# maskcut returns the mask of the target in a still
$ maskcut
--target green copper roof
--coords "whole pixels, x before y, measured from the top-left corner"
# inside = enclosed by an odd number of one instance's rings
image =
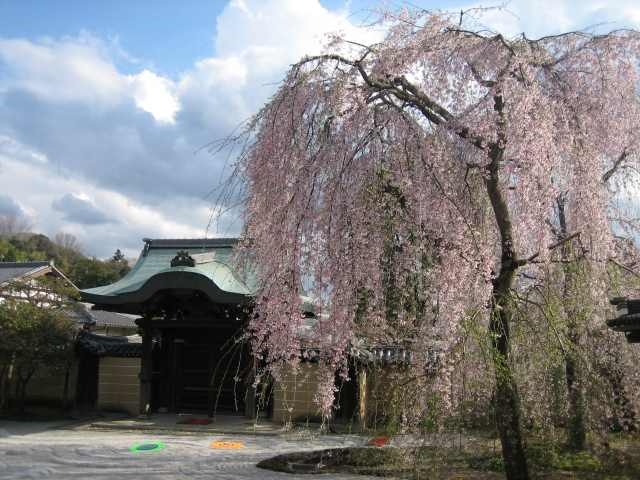
[[[155,240],[145,239],[145,246],[136,264],[126,276],[113,284],[82,290],[80,295],[88,302],[102,304],[117,304],[143,301],[147,295],[142,293],[151,294],[161,288],[189,288],[206,287],[213,301],[224,303],[237,303],[254,295],[256,287],[255,278],[251,274],[240,275],[232,265],[232,251],[237,239]],[[171,262],[181,251],[185,251],[196,260],[194,266],[171,266]],[[155,284],[155,288],[149,288],[151,283]]]
[[[233,262],[233,249],[238,240],[231,238],[218,239],[162,239],[158,240],[144,239],[145,246],[136,264],[126,276],[113,284],[79,291],[82,300],[96,305],[100,308],[139,314],[139,306],[153,297],[157,291],[172,289],[189,289],[198,290],[206,294],[212,302],[226,304],[240,304],[245,303],[254,297],[257,290],[256,277],[250,272],[239,272]],[[302,311],[313,312],[313,305],[310,298],[302,296]],[[179,252],[187,252],[189,256],[179,257]]]

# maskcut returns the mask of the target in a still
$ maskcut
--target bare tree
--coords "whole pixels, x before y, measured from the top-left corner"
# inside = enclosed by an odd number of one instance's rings
[[[83,248],[79,241],[73,234],[62,232],[58,232],[54,237],[54,243],[62,248],[77,252],[82,252]]]
[[[12,236],[21,233],[27,233],[32,231],[32,225],[27,218],[21,215],[11,215],[5,214],[0,216],[0,236]]]

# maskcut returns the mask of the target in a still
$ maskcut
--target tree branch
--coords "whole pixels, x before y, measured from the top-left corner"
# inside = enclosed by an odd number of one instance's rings
[[[576,232],[558,241],[547,247],[549,251],[552,250],[579,236],[582,232]],[[525,259],[521,259],[516,261],[518,266],[523,266],[531,262],[537,258],[541,254],[538,252]]]
[[[624,161],[628,155],[628,151],[625,149],[616,160],[611,168],[604,173],[602,177],[603,183],[606,183],[613,176]]]
[[[636,272],[630,268],[618,262],[612,258],[607,259],[615,265],[630,273],[638,278],[640,278],[640,274]]]
[[[496,82],[492,80],[489,80],[483,79],[479,72],[475,66],[472,62],[467,62],[467,66],[468,65],[473,76],[478,83],[483,86],[487,88],[491,88],[494,87]]]
[[[367,86],[377,92],[386,92],[420,111],[425,118],[434,124],[449,130],[481,150],[486,150],[488,145],[483,137],[472,134],[468,127],[455,125],[455,116],[444,107],[423,92],[404,77],[400,76],[390,79],[373,78],[368,74],[360,60],[352,60],[337,54],[325,54],[306,57],[293,66],[297,69],[308,62],[333,60],[356,68],[361,77]]]

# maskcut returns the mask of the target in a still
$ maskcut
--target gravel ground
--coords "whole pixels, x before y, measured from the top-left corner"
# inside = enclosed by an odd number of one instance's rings
[[[264,458],[288,452],[347,446],[361,445],[366,441],[362,437],[342,435],[316,436],[297,434],[273,436],[211,435],[155,435],[143,433],[87,431],[71,430],[46,430],[57,425],[20,424],[11,422],[0,422],[0,479],[156,479],[261,479],[306,480],[335,478],[340,479],[366,479],[362,476],[334,475],[315,476],[286,474],[256,469],[255,464]],[[155,451],[131,452],[130,448],[139,442],[162,442],[165,448]],[[240,442],[244,448],[234,449],[213,449],[210,444],[217,441]]]

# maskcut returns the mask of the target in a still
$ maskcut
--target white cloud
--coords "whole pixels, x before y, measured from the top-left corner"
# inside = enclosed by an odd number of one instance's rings
[[[199,117],[203,125],[211,125],[221,121],[227,129],[231,129],[240,121],[252,113],[253,105],[248,105],[243,92],[247,87],[249,74],[247,66],[241,59],[234,57],[228,58],[209,58],[196,62],[192,70],[183,75],[179,83],[178,92],[185,109]],[[260,86],[252,83],[250,87],[260,90]],[[220,114],[225,111],[225,115]]]
[[[19,218],[23,218],[26,216],[23,208],[12,198],[4,193],[0,193],[0,217],[6,216]]]
[[[640,28],[640,4],[635,0],[585,0],[581,1],[573,0],[513,0],[506,3],[504,8],[485,11],[477,14],[480,24],[493,30],[509,36],[515,36],[525,32],[529,38],[537,38],[545,35],[561,33],[568,31],[590,29],[600,33],[620,28]],[[499,5],[503,2],[482,2],[463,7],[462,10],[480,6]]]
[[[138,255],[142,237],[200,237],[204,235],[208,214],[206,205],[192,205],[189,216],[184,209],[174,209],[179,214],[176,219],[157,209],[137,202],[119,193],[82,180],[58,175],[42,166],[29,165],[0,154],[0,176],[4,179],[11,179],[10,183],[3,181],[3,189],[6,195],[12,198],[23,198],[28,191],[29,208],[28,212],[35,230],[51,235],[61,231],[74,234],[85,247],[88,253],[105,257],[111,254],[117,247],[125,250],[128,256]],[[105,226],[105,219],[97,218],[101,221],[79,221],[86,210],[81,210],[79,216],[77,210],[78,205],[101,212],[107,212],[109,216],[117,225]],[[75,208],[74,215],[70,215],[70,206]],[[57,207],[50,206],[58,201]]]
[[[95,204],[91,198],[87,194],[81,193],[75,193],[71,192],[55,200],[51,203],[53,209],[63,214],[63,220],[80,225],[95,225],[113,223],[118,223],[115,219],[108,216],[99,208]]]
[[[177,92],[185,115],[190,115],[194,121],[205,128],[215,125],[224,128],[227,134],[258,110],[274,91],[289,66],[306,55],[319,53],[328,40],[327,34],[340,32],[350,40],[366,43],[374,42],[380,38],[380,32],[373,32],[353,25],[347,18],[348,11],[332,12],[323,7],[318,0],[235,0],[230,2],[217,19],[216,35],[214,39],[215,56],[198,61],[193,68],[181,75]],[[201,145],[215,138],[203,139]]]
[[[349,20],[347,11],[333,12],[323,7],[318,0],[232,0],[217,20],[217,33],[215,39],[216,55],[223,58],[234,56],[257,62],[257,66],[285,65],[295,61],[304,55],[319,53],[326,41],[329,33],[340,33],[350,40],[367,43],[376,39],[379,35],[353,25]]]
[[[21,39],[0,39],[0,59],[8,66],[11,73],[3,88],[15,88],[29,92],[47,101],[59,103],[72,101],[89,102],[102,106],[111,106],[121,102],[126,85],[123,78],[112,64],[96,46],[95,42],[89,42],[84,37],[77,39],[67,39],[58,41],[44,40],[37,43]]]
[[[117,108],[132,100],[137,107],[149,113],[159,122],[173,122],[175,114],[179,109],[179,102],[174,93],[175,87],[173,82],[146,69],[135,75],[124,75],[119,72],[108,55],[111,51],[101,41],[85,33],[78,38],[58,40],[45,39],[36,42],[20,39],[0,39],[0,61],[8,67],[9,75],[3,81],[2,90],[14,89],[28,92],[47,102],[61,104],[69,103],[88,104],[103,110]],[[117,56],[123,56],[117,51]]]
[[[178,99],[175,94],[175,87],[173,82],[154,73],[145,69],[141,73],[127,77],[130,83],[136,105],[141,109],[151,114],[158,122],[174,123],[176,113],[180,108],[180,104]]]
[[[0,135],[0,155],[3,155],[22,160],[30,163],[33,162],[42,164],[46,164],[48,160],[47,156],[44,154],[31,148],[29,148],[12,138],[6,135]]]

